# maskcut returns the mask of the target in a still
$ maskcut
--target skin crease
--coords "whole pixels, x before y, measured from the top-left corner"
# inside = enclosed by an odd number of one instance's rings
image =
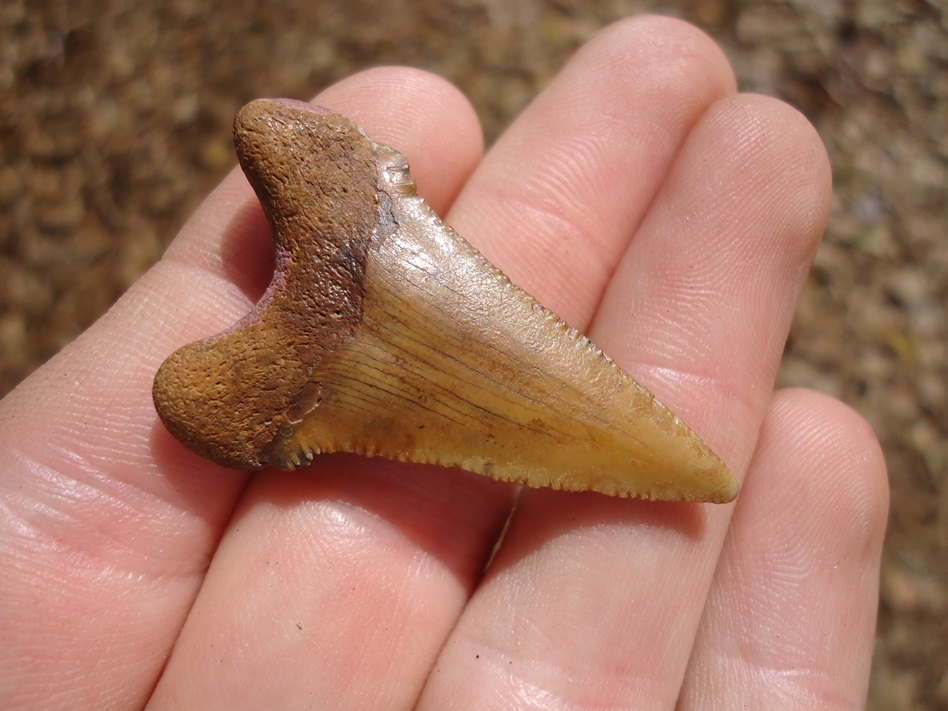
[[[679,414],[746,480],[737,504],[720,507],[656,504],[546,491],[524,491],[502,547],[485,575],[481,572],[518,492],[473,475],[336,455],[306,474],[265,471],[249,479],[201,460],[163,432],[150,401],[151,380],[161,360],[177,347],[234,323],[262,293],[271,275],[269,234],[243,176],[233,174],[207,200],[162,259],[101,321],[6,398],[0,406],[0,444],[5,452],[0,507],[0,708],[228,708],[544,709],[721,708],[853,708],[865,703],[888,493],[882,456],[868,426],[846,407],[808,391],[770,392],[795,300],[822,231],[830,198],[829,167],[816,133],[797,112],[772,99],[734,94],[734,79],[721,52],[700,31],[674,20],[645,17],[619,22],[591,39],[482,160],[480,131],[470,105],[444,81],[415,70],[387,68],[356,75],[323,92],[317,100],[408,156],[422,196],[513,280],[592,339]]]

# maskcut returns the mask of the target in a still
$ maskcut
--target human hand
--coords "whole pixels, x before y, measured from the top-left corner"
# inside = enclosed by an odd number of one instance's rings
[[[308,469],[246,476],[220,469],[185,450],[159,425],[149,396],[155,369],[175,347],[228,327],[246,311],[270,281],[271,249],[261,211],[243,177],[233,173],[208,199],[155,268],[91,329],[8,397],[0,407],[0,444],[8,456],[0,487],[3,578],[0,706],[15,708],[201,708],[562,708],[853,707],[864,701],[873,639],[879,558],[887,506],[884,464],[868,425],[836,401],[806,391],[771,392],[796,298],[824,226],[830,195],[829,169],[819,138],[802,117],[776,100],[735,94],[733,77],[721,52],[695,29],[668,19],[644,18],[621,22],[593,38],[482,160],[480,131],[468,103],[447,83],[415,70],[387,69],[361,73],[325,91],[316,101],[361,123],[373,138],[408,155],[419,191],[459,231],[518,284],[592,339],[695,429],[745,482],[736,506],[663,504],[509,487],[467,473],[346,456],[323,456]],[[482,571],[516,498],[518,507],[496,558]]]

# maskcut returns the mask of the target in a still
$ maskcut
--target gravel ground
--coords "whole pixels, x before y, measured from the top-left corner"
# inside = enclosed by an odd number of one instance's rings
[[[780,97],[802,109],[819,129],[833,159],[836,191],[830,224],[788,344],[780,383],[814,387],[842,398],[869,418],[887,451],[892,489],[892,510],[884,559],[878,637],[869,706],[873,709],[948,709],[948,319],[945,314],[948,277],[948,7],[945,0],[777,0],[745,1],[421,0],[289,0],[280,4],[249,1],[3,0],[0,4],[0,321],[0,394],[4,393],[97,318],[155,260],[196,205],[234,163],[230,134],[232,115],[247,100],[264,94],[308,98],[325,85],[357,69],[380,63],[403,63],[430,68],[458,84],[476,105],[490,142],[587,37],[612,20],[646,11],[677,15],[698,24],[719,40],[734,62],[742,87]]]

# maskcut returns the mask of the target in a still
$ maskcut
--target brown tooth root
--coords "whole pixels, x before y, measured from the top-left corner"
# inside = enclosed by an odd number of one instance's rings
[[[235,140],[240,161],[273,227],[278,266],[272,283],[256,308],[229,332],[179,348],[161,365],[154,382],[155,407],[169,431],[193,451],[221,464],[235,468],[296,467],[322,452],[347,452],[456,467],[519,484],[664,500],[729,502],[739,489],[732,472],[690,429],[586,339],[514,285],[440,219],[416,193],[403,155],[374,143],[351,121],[300,102],[260,99],[242,108],[235,121]]]

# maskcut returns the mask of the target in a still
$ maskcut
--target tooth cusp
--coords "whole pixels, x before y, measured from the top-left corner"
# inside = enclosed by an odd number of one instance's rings
[[[159,368],[153,392],[157,411],[171,433],[196,452],[226,466],[250,469],[271,465],[291,469],[307,464],[319,453],[344,452],[465,469],[497,480],[570,491],[594,491],[612,496],[722,503],[737,496],[737,481],[721,460],[678,418],[626,374],[592,342],[519,289],[445,223],[418,197],[403,155],[372,142],[359,127],[344,118],[296,101],[260,100],[242,109],[234,123],[238,156],[273,228],[278,270],[259,305],[234,328],[217,337],[181,348]]]

